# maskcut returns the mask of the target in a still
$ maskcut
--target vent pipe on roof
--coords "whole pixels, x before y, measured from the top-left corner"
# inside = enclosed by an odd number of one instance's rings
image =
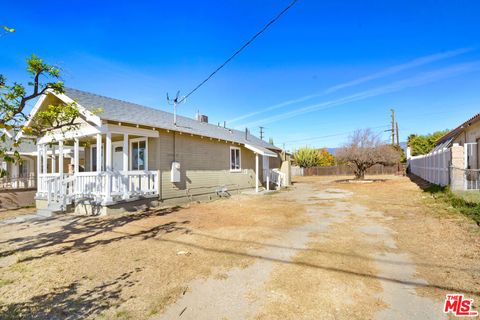
[[[248,140],[248,128],[245,128],[245,140]]]
[[[226,128],[226,121],[224,121],[223,127]]]

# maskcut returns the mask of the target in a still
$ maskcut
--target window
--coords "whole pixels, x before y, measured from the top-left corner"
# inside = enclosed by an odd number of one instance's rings
[[[117,147],[115,147],[114,152],[123,152],[123,147],[119,146]]]
[[[143,140],[132,141],[131,144],[131,170],[148,170],[147,165],[147,144],[145,139],[141,139]]]
[[[241,169],[241,155],[240,148],[232,147],[230,149],[230,171],[240,171]]]

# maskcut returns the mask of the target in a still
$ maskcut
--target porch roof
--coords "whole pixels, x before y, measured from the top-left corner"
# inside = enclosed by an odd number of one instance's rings
[[[241,131],[198,121],[197,120],[177,115],[177,126],[173,122],[173,114],[171,113],[137,104],[95,94],[70,88],[65,88],[65,95],[74,100],[80,105],[90,111],[100,108],[103,110],[96,115],[103,120],[135,124],[165,129],[209,137],[217,139],[225,140],[252,146],[266,150],[265,153],[273,153],[267,149],[279,151],[282,150],[250,134],[245,138],[245,131]]]
[[[263,156],[272,157],[276,157],[277,155],[273,152],[261,146],[254,146],[249,144],[245,144],[245,147],[250,150]]]

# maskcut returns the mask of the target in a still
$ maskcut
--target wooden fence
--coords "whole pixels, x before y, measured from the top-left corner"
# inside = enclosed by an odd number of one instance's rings
[[[354,169],[346,165],[338,165],[336,166],[326,166],[320,167],[302,168],[292,169],[292,175],[315,176],[323,176],[346,175],[354,175]],[[366,171],[366,175],[373,175],[394,174],[398,173],[398,165],[390,166],[386,166],[378,164],[371,167]],[[400,171],[404,173],[404,166],[400,164]]]

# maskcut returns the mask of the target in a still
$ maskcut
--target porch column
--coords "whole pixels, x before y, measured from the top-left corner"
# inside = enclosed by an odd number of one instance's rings
[[[105,202],[109,203],[110,202],[112,201],[111,195],[112,179],[112,172],[111,174],[112,166],[112,141],[111,132],[107,132],[106,135],[106,146],[105,150],[106,164],[105,163],[107,176],[106,177],[106,193]]]
[[[39,195],[39,191],[38,193],[39,188],[41,191],[40,180],[40,176],[42,173],[42,164],[41,160],[42,150],[42,145],[38,144],[38,141],[37,143],[37,196],[36,194],[37,198]]]
[[[63,148],[63,140],[60,140],[59,143],[59,160],[58,164],[59,168],[58,169],[59,174],[62,176],[64,172],[64,165]]]
[[[106,169],[107,171],[112,170],[112,141],[111,132],[107,132],[106,137]]]
[[[97,172],[101,172],[102,164],[102,136],[99,132],[96,136],[96,170]]]
[[[128,134],[126,133],[124,133],[123,146],[123,171],[128,171],[129,169],[128,164],[129,166],[129,151]]]
[[[47,150],[48,152],[47,148],[48,149],[46,144],[44,144],[42,149],[42,170],[43,174],[47,174],[48,172],[47,163],[48,165]]]
[[[79,142],[78,138],[75,138],[74,141],[74,174],[77,174],[79,171]]]
[[[129,147],[128,134],[124,132],[123,145],[123,171],[125,174],[123,178],[123,199],[127,199],[129,198],[128,191],[128,177],[126,174],[129,168]]]
[[[12,169],[13,187],[15,188],[19,188],[19,164],[16,159],[15,162],[12,163]]]
[[[53,144],[52,149],[51,166],[51,173],[56,173],[56,158],[55,151],[55,147]]]
[[[255,163],[256,179],[256,186],[255,188],[256,192],[259,192],[259,156],[257,152],[255,155]]]

